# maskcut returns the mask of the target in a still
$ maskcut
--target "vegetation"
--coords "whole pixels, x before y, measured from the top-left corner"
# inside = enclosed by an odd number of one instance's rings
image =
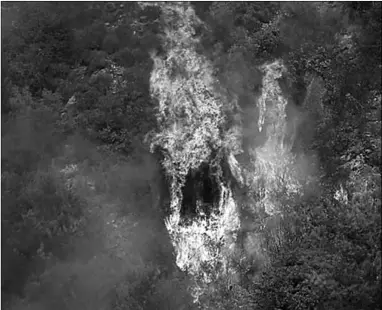
[[[150,95],[150,75],[154,65],[149,53],[155,49],[161,56],[163,25],[160,7],[142,6],[135,2],[57,2],[2,2],[2,181],[2,294],[7,309],[196,309],[187,290],[190,279],[174,267],[173,251],[162,221],[168,193],[158,158],[148,152],[143,138],[158,126],[155,115],[159,105]],[[293,153],[318,155],[317,187],[306,184],[303,198],[281,197],[285,217],[263,227],[270,262],[250,280],[233,285],[222,280],[202,303],[206,309],[349,309],[378,309],[381,305],[381,140],[381,2],[375,2],[210,2],[190,2],[204,24],[194,30],[201,38],[197,51],[211,61],[215,75],[229,96],[236,95],[243,112],[261,91],[262,72],[257,68],[262,64],[280,57],[288,69],[280,82],[284,94],[294,106],[287,116],[292,120],[297,114],[305,116],[297,123]],[[120,241],[117,231],[128,228],[132,230],[119,233],[131,240],[114,245],[127,251],[105,254],[104,233]],[[117,215],[110,230],[100,231],[113,212]],[[250,129],[253,115],[242,113],[243,126]],[[99,205],[110,205],[110,211],[100,211]],[[274,233],[276,229],[284,242],[278,243]],[[65,172],[69,166],[76,170]],[[244,144],[252,143],[244,137]]]
[[[320,181],[322,190],[319,194],[312,195],[310,190],[306,198],[298,202],[284,200],[286,218],[276,224],[285,240],[281,246],[270,247],[271,264],[262,274],[258,284],[252,285],[239,299],[231,297],[209,307],[226,308],[239,300],[241,305],[256,305],[261,309],[375,309],[380,306],[381,234],[380,219],[381,196],[380,177],[380,143],[379,139],[381,90],[380,85],[381,48],[380,19],[381,6],[375,2],[366,4],[314,3],[297,3],[280,4],[238,3],[214,3],[209,8],[210,13],[201,17],[210,23],[212,31],[205,33],[207,45],[217,66],[222,58],[223,67],[219,70],[221,82],[232,81],[225,77],[233,63],[239,58],[243,69],[281,55],[288,68],[284,90],[308,118],[299,125],[295,148],[295,152],[318,153],[323,176]],[[238,76],[244,77],[238,93],[257,88],[259,81],[248,79],[246,69]],[[252,24],[240,22],[252,15]],[[241,104],[244,108],[249,96],[243,96]],[[334,195],[333,187],[342,189]],[[306,122],[315,122],[313,128]],[[269,15],[269,5],[274,6]]]

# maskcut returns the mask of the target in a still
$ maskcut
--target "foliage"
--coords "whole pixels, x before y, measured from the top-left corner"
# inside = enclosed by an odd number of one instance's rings
[[[110,9],[107,4],[90,4],[68,4],[44,4],[34,5],[22,4],[13,6],[14,17],[7,8],[7,18],[4,22],[6,32],[2,39],[4,50],[2,61],[8,65],[2,67],[2,82],[9,87],[2,88],[3,97],[11,97],[13,84],[19,87],[28,87],[34,97],[41,97],[44,89],[60,93],[64,101],[75,95],[78,103],[71,110],[71,122],[91,133],[89,137],[98,139],[118,151],[130,152],[135,139],[140,139],[154,126],[153,117],[153,103],[149,94],[148,83],[151,66],[148,50],[158,47],[159,41],[156,34],[159,30],[157,9],[141,8],[136,4],[130,4],[123,7]],[[12,111],[9,100],[3,101],[3,112]],[[114,86],[124,80],[117,92]],[[117,23],[116,27],[110,29],[110,23]],[[130,115],[129,119],[120,117],[125,114]],[[57,111],[62,108],[58,102],[56,107]],[[109,106],[110,101],[115,103],[113,108]],[[139,20],[139,25],[135,26],[135,20]],[[81,69],[86,65],[86,70]]]
[[[250,300],[261,309],[373,309],[380,305],[380,276],[380,247],[379,243],[380,233],[380,138],[376,130],[380,130],[380,108],[375,105],[380,103],[380,5],[375,3],[362,4],[316,3],[287,3],[280,6],[273,23],[268,19],[261,19],[249,9],[238,15],[237,7],[248,7],[252,4],[212,3],[206,9],[199,6],[199,14],[212,29],[204,32],[204,49],[213,50],[211,59],[220,71],[219,80],[236,94],[255,90],[243,85],[256,74],[254,63],[280,56],[284,59],[288,69],[286,87],[282,90],[290,94],[289,98],[302,107],[309,120],[298,125],[297,141],[303,145],[303,149],[318,152],[325,177],[321,179],[323,188],[338,187],[336,192],[323,190],[321,197],[299,202],[285,202],[289,207],[285,211],[286,217],[280,226],[286,238],[285,245],[272,247],[272,239],[268,245],[272,260],[271,265],[264,271],[261,282],[249,288]],[[232,307],[234,303],[233,294],[223,295],[223,288],[218,298]],[[216,301],[209,308],[230,307],[223,306]],[[242,27],[256,29],[250,34],[245,32]],[[307,127],[312,120],[316,126],[311,130]],[[241,88],[233,86],[238,79]],[[236,76],[232,74],[232,67],[237,69]],[[237,300],[246,300],[243,296]]]
[[[21,3],[13,10],[17,10],[15,20],[7,21],[12,24],[9,31],[2,39],[5,59],[9,64],[6,75],[15,85],[22,87],[29,86],[33,94],[41,94],[42,89],[45,88],[54,91],[57,86],[58,80],[65,79],[73,62],[71,44],[71,34],[66,15],[67,9],[66,4],[59,4],[43,3],[35,4]]]
[[[233,151],[240,149],[238,135],[231,125],[244,125],[244,145],[253,140],[253,119],[257,117],[249,107],[256,103],[262,86],[263,75],[258,65],[282,58],[287,68],[283,78],[282,92],[305,119],[298,124],[294,151],[317,152],[321,168],[316,173],[321,192],[313,195],[317,188],[308,188],[305,199],[280,198],[286,216],[275,227],[265,227],[263,231],[270,263],[261,272],[256,264],[256,280],[218,279],[211,288],[210,297],[202,302],[207,309],[257,308],[262,309],[372,309],[380,307],[381,263],[380,249],[381,81],[381,2],[320,3],[230,2],[192,3],[203,22],[184,25],[196,29],[190,40],[202,37],[195,51],[181,46],[182,54],[196,70],[194,76],[186,76],[178,58],[164,57],[163,25],[170,25],[158,7],[141,6],[137,3],[17,3],[2,3],[2,232],[3,268],[2,289],[12,294],[21,292],[32,269],[38,274],[45,268],[51,254],[60,257],[68,251],[63,246],[79,229],[84,203],[75,189],[67,187],[66,181],[51,162],[52,158],[63,157],[65,136],[73,132],[82,133],[102,144],[102,148],[140,157],[143,137],[150,131],[159,129],[155,115],[162,113],[162,123],[184,128],[168,132],[161,131],[156,142],[162,147],[174,147],[174,156],[184,161],[183,155],[197,163],[200,158],[209,160],[204,150],[225,135],[224,143]],[[57,303],[46,298],[46,304],[30,306],[50,309],[66,302],[72,308],[83,302],[93,309],[99,301],[118,309],[130,306],[135,309],[179,309],[188,307],[187,281],[178,275],[158,276],[155,267],[144,260],[152,254],[143,251],[136,272],[118,270],[122,276],[116,282],[104,280],[107,267],[116,265],[115,260],[95,260],[92,265],[64,263],[39,275],[38,294],[46,290],[53,299],[68,298]],[[158,216],[148,206],[156,201],[154,167],[132,169],[119,162],[109,167],[102,156],[85,151],[72,160],[86,161],[92,165],[97,190],[135,206],[123,209]],[[156,103],[149,93],[153,82],[173,99],[171,111],[167,111],[163,102]],[[221,112],[211,98],[215,85],[206,88],[206,80],[219,79],[224,103]],[[203,136],[204,146],[189,138],[189,132]],[[227,126],[213,126],[224,116],[229,121]],[[274,240],[275,230],[282,233],[284,244]],[[101,301],[94,296],[96,291],[110,294]],[[74,283],[67,273],[72,267],[70,274],[80,275],[80,279]],[[95,270],[99,271],[92,284],[86,281]],[[192,128],[187,115],[199,120]],[[131,253],[142,243],[138,236]],[[172,74],[161,68],[164,63],[173,70]],[[175,171],[177,167],[167,157],[167,164]],[[85,149],[92,148],[82,141],[76,143]],[[159,69],[151,82],[150,77],[153,68]],[[194,95],[195,102],[189,103],[189,92]],[[192,153],[197,145],[202,153]],[[185,44],[182,37],[175,44]],[[142,182],[130,175],[140,175]],[[171,242],[160,240],[161,246]],[[82,296],[76,300],[73,292]]]
[[[307,5],[312,10],[309,16],[310,20],[317,19],[321,21],[313,24],[307,23],[301,18],[292,18],[293,14],[304,15],[295,11],[302,6],[293,6],[292,12],[288,11],[291,16],[292,22],[288,21],[288,16],[283,23],[290,27],[290,23],[296,25],[291,29],[306,27],[310,28],[311,37],[299,36],[299,47],[295,48],[288,54],[287,63],[292,76],[293,83],[301,85],[302,92],[307,89],[307,75],[311,74],[322,78],[324,90],[324,96],[319,101],[325,111],[326,116],[321,115],[317,125],[314,141],[316,148],[320,153],[324,163],[328,164],[327,170],[331,175],[336,173],[335,163],[345,150],[354,148],[357,143],[358,148],[376,154],[378,148],[377,144],[370,145],[371,140],[375,139],[370,134],[370,129],[365,129],[377,126],[376,114],[378,109],[375,105],[379,99],[380,85],[373,84],[380,79],[380,70],[367,69],[370,60],[375,64],[380,62],[380,53],[376,50],[381,47],[377,29],[372,30],[367,36],[375,45],[375,49],[370,49],[367,57],[363,52],[368,44],[360,37],[365,37],[365,28],[359,26],[359,22],[350,20],[350,26],[347,16],[343,14],[341,5],[337,4],[332,8],[326,8],[325,14],[321,13],[319,9]],[[377,6],[369,9],[371,27],[376,27],[381,24],[381,19],[372,13],[381,9]],[[283,36],[284,40],[288,40],[288,37],[297,38],[291,33],[285,32]],[[332,25],[329,30],[323,25]],[[314,39],[318,36],[320,40]],[[330,22],[335,17],[334,21]]]
[[[44,99],[37,103],[31,99],[30,93],[26,92],[17,92],[11,100],[13,107],[17,106],[18,112],[3,126],[2,141],[2,250],[3,265],[2,290],[12,293],[19,293],[31,269],[35,268],[36,260],[43,259],[45,254],[60,255],[62,248],[60,244],[65,242],[72,235],[77,232],[82,218],[82,209],[83,203],[75,192],[67,188],[65,181],[50,165],[52,156],[56,155],[60,150],[59,146],[62,142],[62,137],[56,126],[57,116],[49,106],[52,102],[54,105],[59,98],[50,93],[44,93]]]
[[[288,309],[312,309],[316,307],[330,309],[375,309],[380,302],[380,290],[381,280],[379,274],[381,266],[380,250],[380,198],[378,194],[380,190],[379,179],[375,179],[367,188],[355,190],[352,199],[344,200],[344,192],[337,191],[336,198],[341,201],[325,198],[298,206],[294,207],[293,213],[289,209],[287,222],[293,220],[294,233],[287,226],[288,236],[288,241],[273,257],[272,266],[263,275],[263,281],[260,289],[262,296],[261,306],[265,309],[283,308]]]
[[[96,150],[94,145],[77,135],[65,141],[69,145],[55,159],[55,165],[60,166],[72,162],[78,163],[65,168],[78,168],[74,172],[67,171],[68,177],[73,176],[72,191],[81,195],[87,202],[86,214],[87,218],[85,229],[71,239],[72,249],[65,248],[60,260],[56,259],[57,252],[53,251],[53,257],[43,258],[47,263],[40,268],[31,268],[22,297],[15,300],[7,309],[50,309],[54,307],[61,309],[93,309],[101,306],[107,309],[123,309],[130,307],[137,309],[155,309],[159,308],[174,309],[194,309],[188,290],[188,279],[181,273],[174,270],[173,263],[172,249],[163,224],[160,220],[161,211],[157,206],[158,192],[155,191],[158,168],[148,153],[137,152],[135,159],[127,160],[125,156],[108,155]],[[39,183],[33,182],[30,187],[39,191],[38,195],[32,195],[37,191],[29,191],[31,200],[38,202],[45,197],[51,203],[53,198],[44,186],[45,194],[41,196]],[[93,190],[79,191],[80,185],[75,182],[87,177],[93,181],[94,186]],[[60,210],[53,210],[49,204],[51,212],[38,220],[44,224],[49,215],[55,215]],[[109,227],[104,227],[113,217],[113,213],[117,213]],[[66,240],[56,240],[57,246]],[[21,242],[20,234],[14,237]],[[40,208],[46,206],[41,203]]]

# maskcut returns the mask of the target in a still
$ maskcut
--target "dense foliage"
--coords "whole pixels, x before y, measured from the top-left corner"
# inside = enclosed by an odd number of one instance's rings
[[[142,9],[136,3],[122,4],[85,3],[81,4],[61,3],[57,5],[53,3],[20,3],[3,9],[3,15],[7,14],[4,23],[2,38],[3,51],[2,56],[2,80],[5,87],[2,91],[5,100],[2,101],[3,113],[9,111],[9,99],[13,87],[28,88],[32,95],[40,97],[44,89],[60,95],[63,101],[55,109],[62,110],[70,98],[76,103],[70,112],[74,123],[87,130],[90,137],[100,140],[114,149],[127,152],[134,140],[141,140],[144,134],[154,125],[153,110],[154,106],[149,94],[149,77],[152,65],[149,55],[151,49],[160,46],[156,34],[159,30],[159,11],[155,9]]]
[[[322,167],[321,192],[297,202],[285,201],[285,218],[277,226],[286,240],[282,246],[270,247],[272,264],[262,275],[258,284],[252,285],[245,294],[240,293],[239,304],[256,305],[263,309],[377,309],[381,303],[381,250],[380,246],[381,230],[381,197],[380,176],[381,158],[380,147],[381,113],[380,107],[381,97],[381,5],[375,2],[363,5],[354,3],[265,3],[219,3],[209,6],[209,14],[199,14],[211,27],[205,34],[207,47],[211,50],[211,56],[219,69],[218,76],[228,88],[233,87],[232,78],[240,78],[240,89],[234,88],[235,93],[256,93],[259,82],[253,73],[248,79],[248,67],[281,56],[288,67],[288,74],[283,82],[285,91],[303,114],[308,116],[305,121],[299,124],[295,152],[318,153]],[[219,307],[227,308],[238,300],[229,296]],[[231,67],[242,69],[240,74],[232,75]],[[251,98],[247,95],[241,100],[244,107]],[[211,308],[216,307],[221,301],[215,301]],[[341,187],[339,191],[332,190]]]
[[[297,126],[295,153],[318,154],[320,165],[319,191],[295,201],[283,200],[286,216],[279,222],[268,226],[270,265],[258,274],[257,281],[248,281],[235,288],[222,282],[204,303],[207,309],[233,309],[238,306],[263,309],[374,309],[381,307],[381,140],[381,2],[376,2],[196,2],[191,4],[205,25],[195,30],[202,38],[197,51],[211,60],[215,74],[229,94],[237,94],[240,107],[244,110],[260,92],[262,74],[258,68],[260,64],[281,57],[289,70],[280,82],[285,94],[304,118]],[[156,48],[161,55],[161,13],[158,7],[142,7],[134,2],[37,2],[2,2],[2,92],[2,292],[11,296],[25,293],[24,287],[31,275],[41,273],[51,260],[63,260],[70,251],[71,240],[83,231],[85,206],[89,203],[80,192],[69,186],[51,159],[63,156],[68,136],[76,133],[112,152],[121,152],[125,155],[140,154],[145,135],[156,126],[155,113],[158,103],[150,96],[149,81],[153,65],[149,52]],[[187,280],[171,274],[161,278],[155,272],[155,262],[145,264],[140,261],[136,272],[130,272],[121,283],[133,283],[129,289],[120,284],[112,300],[114,309],[159,309],[186,309],[190,305],[185,287]],[[105,159],[98,154],[86,152],[75,159],[93,167]],[[116,196],[125,191],[123,177],[119,175],[117,180],[103,186]],[[280,245],[272,238],[275,227],[282,233],[284,242]],[[252,115],[243,114],[243,126],[250,126]],[[146,185],[136,196],[145,196],[147,191]],[[103,273],[97,281],[104,282]],[[88,147],[80,141],[81,148]],[[125,193],[118,198],[126,199]]]

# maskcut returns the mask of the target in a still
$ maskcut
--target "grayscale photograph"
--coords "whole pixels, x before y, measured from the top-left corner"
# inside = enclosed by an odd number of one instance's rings
[[[381,273],[381,54],[382,2],[238,1],[146,1],[1,1],[1,309],[8,310],[376,310],[382,308]]]

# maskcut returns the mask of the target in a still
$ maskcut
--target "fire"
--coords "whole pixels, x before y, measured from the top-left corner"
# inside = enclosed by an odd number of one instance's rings
[[[261,67],[264,73],[262,94],[257,103],[260,113],[258,124],[260,132],[265,128],[266,140],[265,144],[252,150],[252,164],[245,169],[241,167],[234,155],[242,152],[240,128],[233,127],[225,131],[227,107],[237,104],[227,97],[213,74],[213,67],[207,58],[196,52],[197,39],[194,28],[202,23],[196,15],[191,6],[185,3],[166,2],[160,4],[165,24],[163,43],[167,53],[166,57],[159,57],[154,51],[151,55],[154,65],[150,80],[152,96],[158,100],[159,104],[157,118],[160,130],[154,134],[151,143],[152,149],[159,145],[166,155],[162,164],[171,179],[171,213],[165,222],[176,252],[176,263],[183,270],[194,276],[195,282],[194,292],[196,299],[203,291],[203,285],[210,283],[225,274],[233,272],[230,261],[237,248],[236,239],[241,226],[240,212],[230,180],[225,179],[221,162],[226,161],[234,178],[238,183],[251,189],[250,194],[254,192],[261,193],[251,208],[256,209],[263,208],[268,214],[279,213],[276,193],[282,189],[288,192],[298,192],[299,186],[291,168],[293,160],[289,146],[284,143],[286,132],[286,117],[285,108],[287,104],[277,81],[286,69],[279,60]],[[183,198],[182,189],[188,174],[199,169],[206,162],[214,172],[210,177],[215,178],[220,193],[219,202],[209,205],[210,215],[206,215],[197,207],[196,215],[191,222],[182,221],[181,212]],[[256,241],[252,235],[247,239],[244,247],[250,256],[255,252],[260,255],[261,241]],[[258,249],[254,252],[253,243]]]

